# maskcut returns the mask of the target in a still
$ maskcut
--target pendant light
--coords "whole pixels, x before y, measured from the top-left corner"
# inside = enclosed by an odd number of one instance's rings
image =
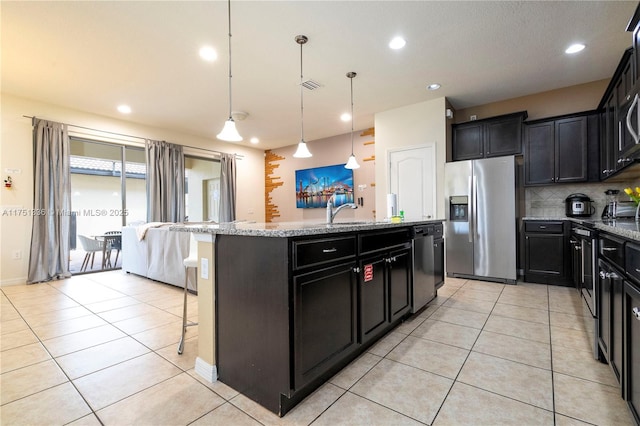
[[[301,123],[301,138],[293,157],[298,158],[308,158],[313,156],[308,149],[306,142],[304,140],[303,108],[303,70],[302,51],[302,47],[309,39],[303,35],[299,35],[295,37],[296,44],[297,42],[300,46],[300,101]]]
[[[357,74],[354,72],[349,72],[345,75],[350,79],[351,95],[351,154],[344,168],[351,169],[357,169],[360,167],[353,152],[353,145],[354,147],[353,138],[353,133],[354,129],[353,122],[354,122],[353,115],[353,78],[355,78]]]
[[[243,139],[238,132],[235,125],[235,122],[232,116],[232,86],[231,82],[232,78],[231,57],[231,11],[230,0],[228,0],[228,27],[229,31],[228,35],[229,55],[229,75],[228,79],[229,83],[229,119],[226,121],[222,130],[217,136],[218,139],[231,142],[238,142],[243,140]]]

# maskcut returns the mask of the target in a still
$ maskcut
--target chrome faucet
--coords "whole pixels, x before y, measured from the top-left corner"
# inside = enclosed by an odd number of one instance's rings
[[[347,203],[337,207],[334,211],[333,206],[333,201],[335,196],[335,192],[327,201],[326,212],[326,216],[327,224],[332,224],[334,219],[338,212],[344,208],[349,207],[352,209],[357,209],[357,205],[353,203]]]

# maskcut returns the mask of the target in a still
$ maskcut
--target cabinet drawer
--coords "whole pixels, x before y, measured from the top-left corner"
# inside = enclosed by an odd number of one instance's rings
[[[359,235],[360,249],[361,254],[369,253],[398,247],[404,245],[410,245],[411,239],[409,228],[402,228],[402,229],[383,232],[366,233]]]
[[[525,221],[525,232],[553,233],[563,234],[563,222],[557,221]]]
[[[318,240],[302,240],[293,242],[293,255],[294,269],[298,269],[306,267],[354,257],[356,254],[356,239],[354,235],[349,237],[324,239]]]
[[[630,277],[635,280],[636,283],[640,283],[640,245],[629,243],[627,243],[625,250],[625,268],[626,274]]]
[[[624,270],[624,263],[625,259],[624,254],[624,242],[623,240],[606,235],[602,235],[599,241],[599,252],[600,256],[606,259],[615,265],[619,268]]]

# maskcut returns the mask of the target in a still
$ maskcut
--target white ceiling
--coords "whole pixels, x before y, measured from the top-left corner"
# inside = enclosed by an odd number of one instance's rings
[[[322,83],[322,88],[304,92],[305,141],[348,133],[351,125],[338,119],[350,107],[348,70],[359,73],[354,82],[355,128],[373,127],[375,113],[444,96],[457,108],[463,108],[610,77],[633,36],[624,30],[638,2],[598,1],[443,1],[232,1],[233,109],[248,112],[249,116],[237,125],[246,145],[252,135],[261,139],[257,148],[264,149],[296,144],[300,137],[300,48],[293,38],[300,33],[310,37],[304,48],[304,77]],[[214,139],[228,116],[227,1],[142,1],[30,2],[1,1],[2,92],[108,116]],[[208,64],[199,58],[198,51],[202,44],[212,44],[218,52],[218,61]],[[563,54],[565,48],[577,40],[587,45],[585,52],[572,56]],[[386,45],[397,34],[408,40],[405,49],[392,51]],[[120,103],[128,103],[134,112],[124,117],[115,110]],[[431,93],[424,88],[435,81],[443,87]]]

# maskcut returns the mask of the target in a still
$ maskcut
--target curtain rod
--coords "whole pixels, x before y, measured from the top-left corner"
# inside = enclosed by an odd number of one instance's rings
[[[83,126],[76,125],[68,123],[61,123],[66,125],[82,129],[104,133],[119,136],[138,139],[142,140],[146,142],[150,138],[147,138],[119,133],[97,129]],[[204,148],[194,147],[185,145],[181,145],[191,149],[200,150],[220,155],[224,152],[216,151]],[[31,116],[23,115],[24,118],[28,118],[32,120],[32,127],[34,124],[35,116]],[[233,153],[238,158],[244,158],[244,155]]]

